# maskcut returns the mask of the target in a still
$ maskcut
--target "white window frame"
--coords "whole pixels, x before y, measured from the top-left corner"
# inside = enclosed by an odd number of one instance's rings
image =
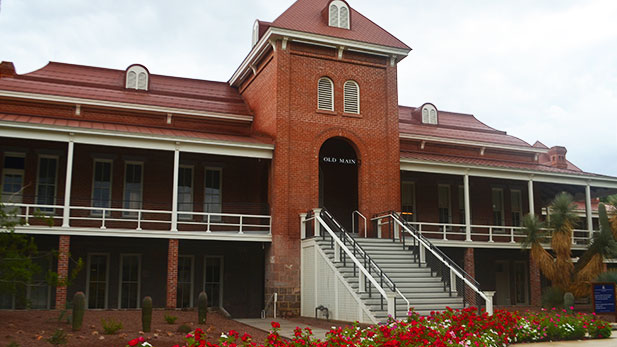
[[[494,221],[495,206],[495,202],[493,201],[494,195],[495,192],[499,192],[501,199],[501,215],[502,225],[493,225],[496,226],[505,226],[505,212],[504,189],[502,188],[494,187],[492,188],[491,189],[491,199],[492,213],[493,219],[492,224],[495,224]],[[505,229],[500,228],[498,229],[493,229],[496,231],[501,232],[505,232]]]
[[[320,110],[325,111],[329,111],[333,112],[335,108],[334,93],[334,84],[332,79],[326,76],[323,76],[318,79],[317,98],[317,109]],[[322,105],[321,100],[324,99],[325,101],[326,96],[322,96],[321,90],[322,92],[322,90],[320,86],[322,81],[327,81],[330,88],[329,87],[330,97],[330,108],[324,107],[325,105]]]
[[[437,125],[438,123],[438,112],[435,106],[431,104],[426,104],[424,105],[423,105],[421,110],[422,118],[422,123],[425,124]]]
[[[194,215],[193,216],[195,201],[195,169],[193,165],[180,165],[178,170],[185,169],[191,169],[191,178],[190,195],[191,199],[190,204],[190,210],[183,210],[180,208],[181,204],[180,198],[180,180],[178,180],[178,220],[192,220]]]
[[[448,196],[448,224],[452,224],[452,203],[451,192],[451,188],[450,184],[438,184],[438,193],[437,191],[438,197],[438,222],[441,223],[443,222],[439,221],[439,217],[440,201],[440,189],[443,188],[447,188]]]
[[[4,152],[2,159],[2,182],[0,182],[2,185],[1,189],[2,191],[2,201],[7,202],[20,203],[23,201],[23,193],[25,174],[26,158],[26,154],[22,152]],[[7,196],[7,194],[14,194],[11,192],[4,192],[4,186],[5,178],[7,174],[14,175],[19,175],[21,178],[21,187],[18,193],[11,196]],[[24,169],[4,168],[4,160],[8,157],[24,158]]]
[[[40,195],[40,186],[41,164],[41,159],[54,159],[56,162],[56,166],[54,176],[54,181],[53,185],[54,189],[53,196],[54,202],[50,205],[55,205],[55,201],[57,194],[59,160],[59,156],[55,155],[40,154],[38,157],[37,162],[36,190],[35,203],[38,204],[38,200]],[[56,209],[51,208],[40,208],[41,212],[45,214],[54,214]]]
[[[142,259],[142,255],[134,253],[121,253],[120,256],[119,272],[118,289],[118,309],[122,309],[122,286],[124,282],[123,279],[123,265],[125,257],[137,257],[138,262],[137,275],[137,287],[136,308],[141,308],[140,294],[141,292],[141,281]],[[132,283],[131,281],[126,283]]]
[[[130,209],[127,205],[126,195],[127,191],[127,169],[128,165],[137,165],[141,166],[140,188],[139,205],[137,209],[141,210],[143,207],[143,198],[144,176],[144,163],[140,161],[125,161],[124,168],[123,204],[123,209]],[[137,213],[135,212],[123,211],[123,217],[137,217]]]
[[[110,261],[110,253],[87,253],[87,267],[86,290],[86,307],[90,309],[89,306],[89,298],[91,271],[91,260],[92,256],[106,256],[106,274],[104,307],[103,309],[108,309],[109,287],[109,283],[110,267],[109,269]]]
[[[521,226],[522,224],[523,213],[522,200],[522,190],[520,189],[510,189],[510,198],[511,217],[513,217],[514,213],[518,213],[519,215],[519,225],[514,225],[514,221],[512,221],[512,225],[515,226]],[[519,197],[518,206],[517,204],[518,211],[514,211],[514,203],[513,198],[516,193]]]
[[[40,308],[41,310],[46,309],[50,309],[51,307],[51,287],[53,287],[46,282],[42,285],[34,285],[30,283],[26,286],[27,288],[27,292],[26,296],[28,300],[32,300],[32,288],[35,287],[47,287],[47,298],[46,307],[44,308]],[[46,271],[44,270],[51,271],[52,269],[52,258],[50,254],[47,258],[47,269],[42,269],[42,271]],[[15,299],[14,302],[15,304]]]
[[[339,0],[331,1],[328,8],[328,26],[346,29],[350,29],[351,13],[350,9],[344,2]],[[347,12],[347,23],[341,23],[341,12],[344,8]],[[332,10],[334,7],[336,10],[335,17],[332,18],[333,14]]]
[[[178,258],[189,258],[191,263],[190,278],[190,290],[189,307],[193,307],[194,302],[195,270],[195,256],[193,255],[179,255]],[[178,307],[178,303],[176,301],[176,307]],[[179,281],[177,282],[180,283]],[[179,274],[179,270],[178,273]],[[179,276],[178,277],[179,280]]]
[[[110,177],[109,182],[110,186],[108,200],[108,206],[99,208],[107,208],[107,209],[111,208],[112,203],[113,189],[113,175],[114,177],[113,171],[114,167],[112,159],[100,159],[98,158],[93,160],[92,178],[91,193],[91,207],[95,208],[94,203],[95,180],[96,170],[96,162],[109,163],[110,165]],[[96,216],[101,216],[102,214],[101,210],[91,209],[91,215]],[[110,210],[106,210],[106,216],[110,216]]]
[[[203,208],[204,212],[208,213],[221,214],[223,211],[223,169],[220,167],[212,167],[206,166],[204,172],[204,204]],[[206,188],[207,172],[210,171],[219,171],[219,199],[218,203],[220,211],[218,212],[209,212],[207,208],[207,196],[206,192],[207,186]],[[210,216],[210,221],[214,221],[216,222],[221,221],[222,217],[219,215]]]
[[[403,180],[401,184],[401,207],[403,206],[404,200],[403,202],[403,197],[405,190],[405,186],[411,186],[411,194],[412,212],[411,210],[412,216],[411,221],[415,222],[417,220],[416,217],[416,212],[417,208],[416,203],[416,186],[415,181],[407,180]]]
[[[137,65],[132,65],[127,69],[126,73],[125,88],[129,89],[142,90],[148,90],[149,80],[149,74],[147,70],[143,66]],[[140,88],[139,82],[140,76],[145,76],[145,85]],[[136,78],[131,81],[130,76],[132,72]]]
[[[219,307],[223,307],[223,303],[224,283],[224,256],[204,256],[203,277],[203,291],[206,291],[206,277],[207,265],[208,259],[212,259],[216,258],[220,259],[219,285]]]
[[[344,84],[344,90],[343,94],[344,98],[344,112],[350,114],[360,114],[360,89],[359,85],[356,81],[352,80],[347,80]],[[348,93],[348,85],[352,85],[356,92],[355,99],[355,103],[352,105],[347,105],[354,102],[350,99]]]

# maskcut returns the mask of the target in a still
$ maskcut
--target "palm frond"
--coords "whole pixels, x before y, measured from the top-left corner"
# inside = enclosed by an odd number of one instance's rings
[[[522,248],[526,249],[530,247],[534,244],[537,244],[546,242],[546,233],[543,229],[545,224],[535,215],[528,214],[524,216],[522,223],[523,229],[522,229],[525,234],[525,239],[521,243]]]
[[[565,192],[562,192],[555,197],[550,207],[550,224],[555,230],[555,232],[562,232],[566,233],[571,232],[571,229],[577,225],[579,218],[575,212],[576,206],[574,203],[572,195]]]

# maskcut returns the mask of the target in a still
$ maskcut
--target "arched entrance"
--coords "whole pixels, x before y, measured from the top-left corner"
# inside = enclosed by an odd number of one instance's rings
[[[339,137],[335,137],[327,140],[323,143],[319,153],[319,200],[320,206],[327,208],[334,217],[340,223],[349,231],[351,231],[351,224],[352,212],[358,209],[358,167],[360,163],[355,150],[347,139]]]

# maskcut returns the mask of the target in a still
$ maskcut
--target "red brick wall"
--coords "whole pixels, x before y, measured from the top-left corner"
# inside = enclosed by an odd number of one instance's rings
[[[269,199],[271,204],[273,241],[266,255],[266,296],[276,291],[282,296],[281,309],[285,314],[299,314],[299,213],[318,206],[319,200],[319,176],[318,155],[322,144],[328,139],[334,137],[344,137],[352,143],[361,162],[359,169],[359,210],[367,216],[383,211],[400,208],[398,118],[396,67],[343,59],[339,60],[317,49],[312,52],[304,46],[299,50],[283,50],[279,43],[273,59],[241,92],[255,114],[255,128],[275,135],[276,144],[271,173],[271,188]],[[317,112],[317,80],[323,76],[331,77],[335,86],[335,112]],[[360,85],[361,116],[343,115],[343,83],[351,78]]]
[[[64,235],[59,236],[58,257],[57,271],[58,275],[58,280],[60,284],[68,278],[69,267],[70,236]],[[55,304],[55,308],[58,310],[64,309],[67,301],[67,285],[59,285],[56,287]]]
[[[532,258],[530,254],[529,259],[529,272],[530,294],[530,304],[533,306],[541,306],[541,298],[542,294],[541,289],[541,275],[539,267],[536,262]]]
[[[179,240],[175,239],[169,239],[167,267],[166,298],[166,308],[172,309],[176,307],[177,290],[178,276],[178,260],[179,244]]]
[[[466,248],[464,256],[464,271],[473,278],[475,278],[475,263],[474,248]],[[466,295],[468,299],[469,305],[477,305],[476,298],[476,293],[471,289],[467,286],[465,286]]]

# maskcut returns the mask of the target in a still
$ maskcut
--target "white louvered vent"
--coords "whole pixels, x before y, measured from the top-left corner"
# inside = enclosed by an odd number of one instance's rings
[[[330,6],[329,13],[329,25],[334,27],[338,27],[339,25],[339,12],[338,8],[335,4],[331,4]]]
[[[334,111],[334,102],[333,83],[330,79],[326,77],[319,78],[318,87],[318,109],[323,110]]]
[[[354,81],[349,80],[345,82],[344,87],[344,113],[360,114],[360,97],[359,88],[358,84]]]
[[[127,68],[126,75],[126,81],[125,86],[127,89],[148,90],[148,80],[149,76],[148,72],[144,66],[138,65],[132,65]]]
[[[350,27],[350,14],[349,9],[345,2],[339,0],[335,0],[330,2],[328,11],[329,15],[329,19],[328,20],[329,26],[347,29],[351,28]]]
[[[339,27],[348,29],[349,27],[349,13],[347,8],[345,7],[341,7],[339,11]]]
[[[432,124],[437,125],[438,123],[438,112],[435,106],[431,104],[426,104],[422,106],[422,123],[427,124]]]

